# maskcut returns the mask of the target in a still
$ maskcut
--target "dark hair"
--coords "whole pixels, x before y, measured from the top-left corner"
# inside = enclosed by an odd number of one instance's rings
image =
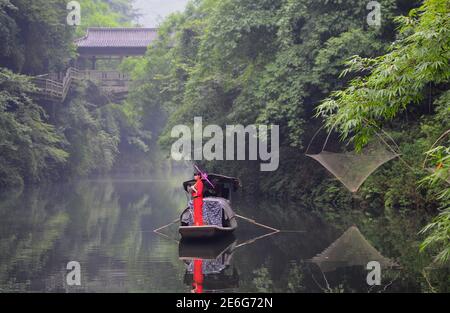
[[[192,176],[200,176],[202,175],[198,172],[194,172],[194,175]]]

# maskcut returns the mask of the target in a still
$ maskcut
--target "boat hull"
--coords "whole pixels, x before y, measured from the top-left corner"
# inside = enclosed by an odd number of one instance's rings
[[[223,227],[212,225],[205,225],[203,226],[179,226],[179,232],[182,237],[188,239],[207,239],[220,237],[225,235],[230,234],[236,229],[232,227]]]

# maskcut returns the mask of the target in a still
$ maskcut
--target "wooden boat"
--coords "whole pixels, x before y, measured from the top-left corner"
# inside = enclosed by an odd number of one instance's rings
[[[210,207],[221,208],[222,217],[221,220],[221,224],[197,226],[192,226],[192,209],[188,206],[181,215],[180,220],[179,232],[184,239],[207,239],[216,238],[233,232],[237,227],[237,223],[235,215],[231,207],[231,200],[233,192],[236,192],[240,185],[240,181],[236,178],[213,174],[208,174],[208,179],[213,183],[214,188],[204,181],[204,211]],[[188,193],[188,188],[195,184],[194,179],[183,183],[184,190]]]

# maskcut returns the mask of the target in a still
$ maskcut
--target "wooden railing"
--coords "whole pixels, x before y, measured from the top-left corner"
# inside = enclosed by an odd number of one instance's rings
[[[102,89],[107,92],[120,94],[128,92],[128,88],[130,80],[129,75],[116,71],[106,71],[84,70],[79,70],[75,68],[69,68],[62,79],[59,78],[63,75],[57,73],[53,73],[34,78],[33,81],[37,88],[37,94],[46,98],[59,101],[64,101],[74,80],[89,80],[97,84]]]

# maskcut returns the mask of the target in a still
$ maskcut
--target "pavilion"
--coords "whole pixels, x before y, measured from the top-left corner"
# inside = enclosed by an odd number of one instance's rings
[[[84,37],[76,40],[75,43],[79,55],[78,60],[90,60],[92,66],[92,70],[96,70],[96,64],[97,60],[108,60],[117,59],[121,60],[126,57],[131,56],[141,56],[145,55],[147,49],[150,44],[158,38],[158,29],[154,28],[97,28],[88,28],[87,33]]]

